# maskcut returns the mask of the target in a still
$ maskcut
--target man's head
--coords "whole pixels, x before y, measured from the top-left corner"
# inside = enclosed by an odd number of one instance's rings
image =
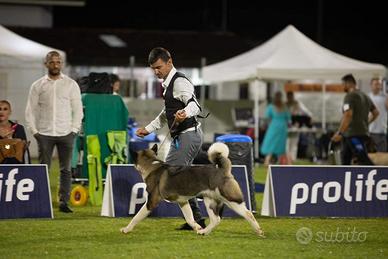
[[[173,67],[172,59],[170,53],[165,49],[161,47],[157,47],[153,49],[152,49],[149,55],[148,61],[150,66],[153,70],[155,75],[160,79],[166,79],[166,78]]]
[[[287,92],[286,98],[287,96],[287,102],[293,102],[294,100],[294,93],[292,91],[288,91],[290,92]]]
[[[372,78],[370,83],[372,92],[376,95],[379,94],[382,88],[382,84],[380,79],[378,78]]]
[[[112,87],[113,92],[115,93],[119,93],[121,84],[120,78],[115,74],[110,74],[110,79]]]
[[[344,76],[343,75],[342,80],[344,87],[345,92],[348,92],[355,89],[356,87],[356,81],[353,75],[352,74],[348,74]]]
[[[56,51],[49,51],[51,52],[47,53],[45,60],[45,65],[48,70],[48,72],[49,76],[54,77],[59,76],[62,68],[62,59],[60,53]]]

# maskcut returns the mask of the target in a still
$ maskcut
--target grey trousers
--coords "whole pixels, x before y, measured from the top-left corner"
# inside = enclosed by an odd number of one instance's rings
[[[47,164],[50,171],[50,169],[53,151],[55,146],[57,147],[59,162],[60,170],[59,189],[58,196],[60,202],[68,202],[70,198],[71,186],[71,162],[75,133],[71,133],[67,135],[58,137],[42,135],[38,134],[36,138],[38,144],[39,158],[39,162],[42,164]]]
[[[374,143],[375,143],[377,152],[387,152],[387,139],[386,134],[382,133],[380,134],[374,133],[370,133],[370,136]]]
[[[191,131],[180,134],[176,139],[171,142],[170,149],[166,159],[166,163],[173,165],[191,165],[194,159],[199,152],[203,142],[203,136],[202,131],[199,127],[196,131]],[[202,218],[200,210],[196,198],[194,198],[189,200],[190,206],[193,212],[194,219],[198,222]]]

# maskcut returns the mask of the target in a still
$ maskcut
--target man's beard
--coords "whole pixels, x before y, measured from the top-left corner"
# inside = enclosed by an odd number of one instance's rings
[[[49,72],[49,75],[54,76],[56,76],[60,74],[60,69],[55,69],[47,71]]]

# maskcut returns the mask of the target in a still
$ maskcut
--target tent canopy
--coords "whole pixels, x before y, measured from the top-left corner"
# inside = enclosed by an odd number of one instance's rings
[[[346,57],[329,50],[321,46],[310,39],[299,31],[293,25],[289,25],[272,38],[256,48],[225,61],[204,67],[203,72],[203,79],[207,82],[240,81],[257,79],[266,80],[294,80],[301,79],[324,80],[339,80],[344,75],[351,72],[357,78],[370,78],[376,76],[384,76],[386,73],[386,69],[383,65],[364,62]]]
[[[20,36],[0,25],[0,56],[3,57],[9,58],[10,60],[15,58],[21,61],[32,62],[37,62],[42,63],[47,53],[53,50],[59,51],[64,60],[66,57],[65,52],[52,48],[30,40]]]

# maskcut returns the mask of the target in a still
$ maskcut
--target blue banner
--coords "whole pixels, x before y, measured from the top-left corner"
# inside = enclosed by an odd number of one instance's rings
[[[388,167],[370,166],[364,166],[360,167],[352,166],[347,167],[343,166],[270,166],[269,178],[272,190],[274,212],[275,216],[293,216],[297,217],[308,216],[343,217],[388,217]]]
[[[53,218],[51,199],[47,169],[47,165],[0,165],[0,219],[23,218]]]
[[[121,217],[134,216],[146,201],[147,197],[146,190],[146,186],[141,177],[133,165],[110,165],[108,171],[109,175],[106,182],[105,188],[105,192],[111,192],[112,197],[104,193],[104,202],[101,214],[105,216]],[[248,180],[245,166],[233,166],[232,173],[239,184],[243,193],[246,204],[248,209],[251,209]],[[151,216],[158,217],[182,217],[181,210],[177,204],[165,201],[163,201],[152,211]],[[234,217],[239,216],[226,206],[223,212],[223,217]],[[207,216],[206,210],[202,200],[198,199],[200,208],[203,216]],[[113,209],[114,213],[109,213],[109,209]],[[109,202],[113,204],[110,206],[106,205]]]

